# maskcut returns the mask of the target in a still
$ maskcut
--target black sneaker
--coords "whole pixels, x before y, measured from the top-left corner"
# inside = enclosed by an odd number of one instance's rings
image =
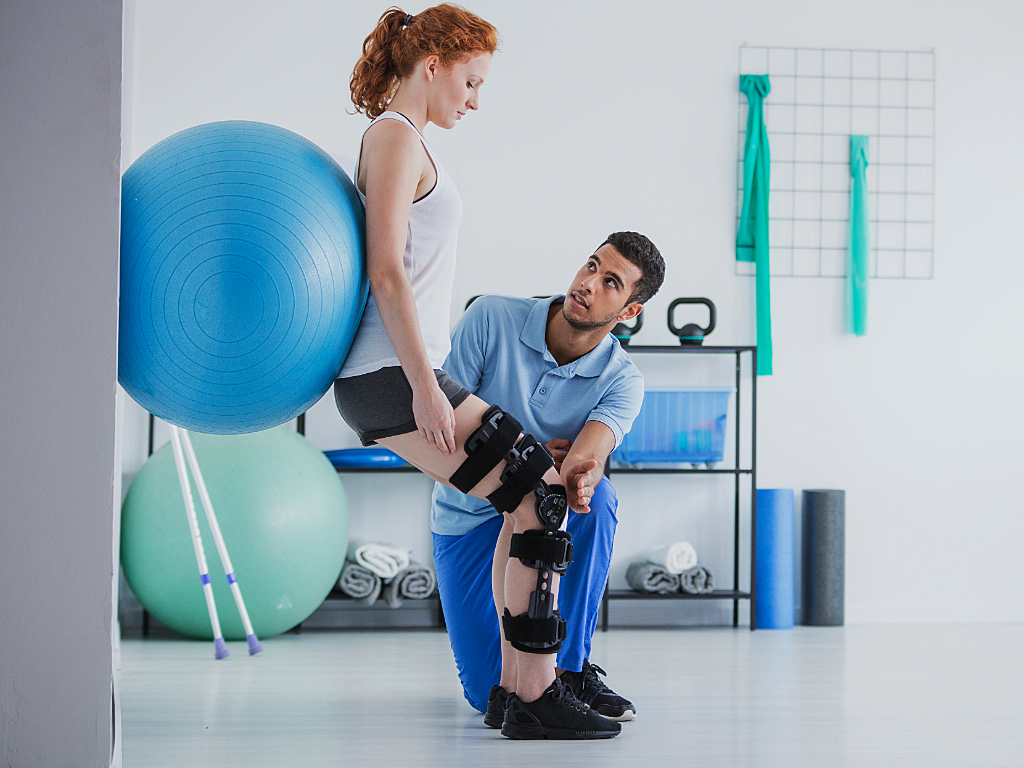
[[[508,692],[504,688],[499,685],[494,685],[490,691],[487,708],[483,720],[486,725],[492,728],[500,729],[503,723],[504,713],[509,696]]]
[[[501,734],[513,739],[591,739],[612,738],[620,733],[621,725],[602,716],[578,700],[560,678],[556,678],[550,687],[535,701],[527,703],[520,700],[515,693],[509,694]]]
[[[636,718],[635,706],[628,700],[612,691],[601,679],[599,675],[607,676],[606,671],[584,659],[582,672],[565,671],[561,677],[579,700],[588,705],[605,717],[618,721],[627,721]]]

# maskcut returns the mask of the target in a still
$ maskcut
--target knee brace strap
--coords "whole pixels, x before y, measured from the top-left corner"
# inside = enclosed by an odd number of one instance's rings
[[[509,553],[511,557],[517,558],[527,567],[537,569],[548,567],[557,573],[564,574],[571,563],[573,550],[571,536],[568,532],[530,530],[520,534],[513,534]]]
[[[509,414],[503,411],[497,406],[491,406],[482,417],[482,425],[470,435],[465,444],[465,450],[468,457],[450,478],[451,484],[464,493],[468,493],[496,466],[500,463],[513,448],[522,430],[521,424]]]
[[[501,485],[487,498],[498,512],[509,512],[517,508],[527,494],[531,493],[541,480],[548,469],[554,466],[554,461],[543,445],[539,444],[532,435],[526,434],[516,447],[511,449],[505,458],[508,465],[501,475]]]
[[[527,614],[512,616],[506,607],[502,621],[505,637],[515,649],[526,653],[541,654],[557,653],[561,650],[562,642],[566,637],[566,622],[556,609],[548,618],[532,618]]]

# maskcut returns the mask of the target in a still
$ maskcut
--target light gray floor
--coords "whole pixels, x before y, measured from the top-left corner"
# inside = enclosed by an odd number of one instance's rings
[[[864,626],[841,629],[799,628],[793,631],[701,630],[615,630],[595,636],[592,660],[608,669],[610,685],[637,703],[638,720],[624,724],[622,736],[605,742],[510,742],[488,728],[463,699],[446,635],[441,632],[345,632],[290,635],[267,640],[262,656],[246,657],[244,644],[232,643],[230,660],[215,662],[211,643],[165,640],[125,640],[122,644],[121,692],[124,766],[218,766],[490,766],[566,768],[573,766],[890,766],[1024,767],[1024,626]]]

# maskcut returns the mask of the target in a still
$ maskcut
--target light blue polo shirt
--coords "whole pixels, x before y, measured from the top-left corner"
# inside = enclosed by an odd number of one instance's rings
[[[598,421],[611,428],[617,448],[639,412],[643,399],[643,377],[615,338],[608,333],[593,351],[566,365],[559,366],[547,348],[545,339],[548,311],[552,303],[565,298],[529,299],[486,295],[475,301],[458,322],[452,336],[452,348],[444,367],[456,381],[488,403],[501,406],[523,424],[523,430],[545,443],[554,438],[575,439],[587,421]],[[431,531],[443,535],[463,535],[499,513],[487,502],[436,483],[432,498]]]

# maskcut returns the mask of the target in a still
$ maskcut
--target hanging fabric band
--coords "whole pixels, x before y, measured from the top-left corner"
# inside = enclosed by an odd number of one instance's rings
[[[757,375],[772,375],[772,353],[769,268],[768,209],[770,157],[768,139],[763,117],[763,100],[771,90],[768,75],[740,75],[740,90],[747,98],[749,104],[744,153],[743,180],[743,199],[736,244],[736,257],[738,261],[755,262],[756,270]]]
[[[869,136],[850,135],[850,169],[851,175],[848,261],[847,298],[849,332],[862,337],[867,331],[867,319],[870,235],[866,173],[869,160]]]

